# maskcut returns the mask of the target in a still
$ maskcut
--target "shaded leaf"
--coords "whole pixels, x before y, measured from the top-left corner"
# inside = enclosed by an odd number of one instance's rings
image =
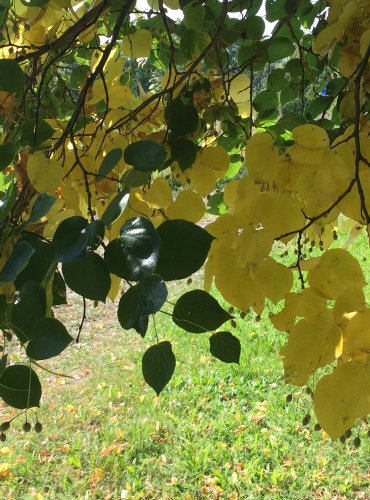
[[[211,354],[220,360],[226,363],[239,363],[240,359],[241,347],[239,339],[233,335],[229,332],[224,331],[222,332],[218,332],[214,334],[210,337],[210,350]]]
[[[44,360],[58,355],[66,348],[73,339],[68,333],[64,325],[56,319],[52,318],[43,318],[36,324],[32,333],[31,339],[28,344],[26,352],[29,357],[36,360]]]
[[[77,261],[63,263],[62,268],[63,275],[66,283],[72,290],[87,299],[105,301],[110,289],[111,281],[108,268],[102,257],[101,257],[95,253],[92,253]]]
[[[148,325],[148,315],[156,313],[161,308],[165,301],[168,294],[166,286],[161,277],[157,275],[152,275],[145,278],[135,285],[129,288],[121,298],[119,303],[118,312],[118,318],[121,325],[124,329],[134,328],[138,333],[144,337],[146,333]]]
[[[140,140],[129,145],[125,148],[124,155],[124,159],[126,163],[133,166],[136,170],[144,172],[151,172],[160,168],[166,159],[167,154],[163,145],[151,140]]]
[[[209,233],[200,227],[193,223],[182,219],[173,219],[165,222],[157,228],[161,243],[156,272],[162,276],[165,280],[170,280],[181,279],[189,276],[200,269],[207,257],[213,238]]]
[[[171,379],[176,366],[176,359],[173,353],[171,344],[167,341],[163,341],[150,347],[144,354],[142,360],[142,370],[145,381],[153,388],[158,396]]]
[[[126,207],[129,199],[130,194],[129,189],[125,189],[120,192],[113,198],[104,212],[101,219],[105,226],[109,229],[112,223],[122,214]]]
[[[160,245],[160,240],[157,232],[151,222],[147,219],[139,217],[130,219],[122,226],[119,238],[111,242],[106,249],[104,257],[111,273],[128,280],[138,281],[152,273],[154,270],[157,262]]]
[[[216,299],[206,292],[202,290],[193,290],[186,293],[179,298],[176,303],[173,312],[173,320],[176,325],[189,332],[196,333],[202,333],[208,331],[212,331],[218,328],[225,322],[233,318],[232,316],[220,306]]]
[[[17,276],[27,265],[31,257],[35,251],[30,244],[24,241],[18,241],[15,245],[10,256],[9,257],[0,273],[0,283],[10,282],[14,282]]]
[[[42,288],[40,284],[34,281],[27,281],[22,288],[18,298],[12,307],[11,314],[11,325],[14,332],[21,342],[25,342],[30,339],[34,327],[41,318],[45,317],[46,311],[46,297],[44,289]]]
[[[0,397],[9,405],[18,409],[24,409],[32,407],[39,407],[41,396],[42,394],[41,385],[38,377],[34,370],[28,366],[22,365],[14,365],[6,368],[3,372],[0,378]]]

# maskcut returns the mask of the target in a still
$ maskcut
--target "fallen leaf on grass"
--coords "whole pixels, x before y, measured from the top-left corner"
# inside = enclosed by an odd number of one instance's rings
[[[3,456],[11,456],[12,454],[12,449],[10,447],[6,446],[1,448],[0,449],[0,455]]]
[[[7,480],[10,478],[11,474],[11,465],[8,463],[1,463],[0,466],[0,480]]]
[[[105,477],[105,472],[104,470],[100,468],[96,468],[93,472],[91,478],[91,485],[94,487],[98,482],[102,481]]]

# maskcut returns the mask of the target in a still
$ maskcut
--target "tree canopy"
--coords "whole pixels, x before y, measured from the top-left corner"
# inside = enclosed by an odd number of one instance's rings
[[[0,0],[0,325],[4,338],[0,380],[0,397],[9,405],[22,410],[39,406],[42,390],[38,375],[42,362],[63,352],[82,333],[86,301],[118,300],[117,317],[123,329],[133,328],[144,338],[152,317],[162,311],[172,315],[175,325],[189,333],[210,335],[210,352],[224,362],[239,362],[241,343],[230,331],[235,315],[269,315],[274,327],[288,333],[281,353],[287,383],[313,386],[313,404],[319,424],[334,440],[370,413],[370,313],[363,267],[346,246],[332,248],[342,224],[354,236],[362,228],[370,232],[369,16],[370,0],[149,0],[146,8],[132,0]],[[177,360],[164,332],[157,331],[157,341],[142,355],[143,376],[158,395],[171,379]],[[74,339],[61,321],[54,318],[53,307],[66,303],[66,287],[81,295],[84,307],[78,336]],[[190,289],[174,303],[168,300],[167,282],[190,277],[204,266],[204,289]],[[210,294],[213,285],[234,309],[227,310]],[[12,357],[12,349],[18,342],[22,357]]]

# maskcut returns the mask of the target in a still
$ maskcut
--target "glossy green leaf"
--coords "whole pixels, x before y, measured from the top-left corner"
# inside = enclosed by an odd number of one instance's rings
[[[72,262],[79,259],[85,255],[89,240],[87,228],[88,228],[88,221],[84,217],[78,216],[73,216],[62,221],[55,232],[52,243],[53,247],[53,256],[55,261],[62,262]]]
[[[30,342],[28,343],[26,352],[29,357],[35,360],[42,360],[51,358],[63,352],[73,339],[68,333],[64,325],[56,319],[52,318],[42,318],[35,326],[33,330]]]
[[[231,315],[221,307],[214,297],[202,290],[193,290],[186,293],[179,298],[176,303],[173,312],[173,320],[176,325],[189,332],[196,333],[201,333],[215,330],[228,320],[232,319]]]
[[[20,290],[27,281],[35,281],[41,284],[51,269],[51,267],[56,265],[53,261],[53,253],[52,246],[49,242],[42,240],[33,234],[24,234],[18,242],[25,242],[33,248],[34,252],[25,268],[18,274],[15,283],[16,289]]]
[[[35,407],[39,407],[42,393],[40,381],[34,370],[28,366],[22,365],[13,365],[6,368],[3,372],[0,378],[0,397],[9,405],[18,409],[23,409]]]
[[[108,266],[110,272],[118,276],[127,280],[138,281],[153,273],[157,263],[160,245],[159,235],[150,221],[141,217],[129,219],[122,227],[119,238],[110,242],[105,251],[104,258]]]
[[[121,325],[124,329],[134,328],[140,335],[144,337],[146,333],[148,325],[148,316],[157,312],[163,306],[168,294],[167,289],[165,284],[161,277],[157,275],[152,275],[145,278],[135,285],[129,288],[122,296],[119,303],[118,312],[118,318]]]
[[[121,159],[123,153],[121,148],[117,148],[110,150],[104,158],[99,168],[98,173],[98,177],[101,176],[107,176],[116,166]]]
[[[239,365],[240,360],[241,346],[239,339],[229,332],[223,331],[213,334],[210,338],[210,351],[213,356],[226,363],[238,363]]]
[[[155,391],[158,396],[171,379],[176,366],[176,359],[173,353],[171,344],[167,341],[163,341],[150,347],[144,354],[142,360],[142,372],[145,380]]]
[[[27,265],[31,257],[35,251],[33,247],[24,241],[18,241],[15,245],[13,249],[11,254],[5,263],[4,267],[0,272],[0,284],[8,282],[14,282],[17,276]]]
[[[29,226],[40,220],[40,219],[47,214],[56,200],[56,198],[54,195],[50,195],[46,193],[42,193],[38,195],[38,196],[35,202],[32,207],[31,212],[27,220],[23,222],[20,226],[18,226],[17,232],[20,232]]]
[[[133,166],[136,170],[144,172],[151,172],[160,168],[166,159],[167,154],[163,145],[151,140],[140,140],[129,145],[125,148],[124,155],[124,159],[126,163]]]
[[[24,343],[30,339],[35,325],[41,319],[45,317],[46,313],[46,297],[44,289],[42,288],[40,284],[34,281],[27,281],[22,288],[18,297],[11,310],[11,326],[14,332],[20,341]]]
[[[102,257],[101,257],[95,253],[91,253],[79,260],[72,262],[65,262],[62,266],[62,272],[66,283],[69,288],[78,294],[88,299],[95,300],[105,301],[110,289],[111,281],[108,268]]]
[[[122,214],[126,207],[129,199],[130,194],[129,189],[124,189],[117,194],[112,200],[104,212],[101,218],[102,222],[104,223],[105,227],[109,229],[112,223],[116,221],[121,214]]]
[[[161,243],[156,272],[162,276],[165,281],[185,278],[191,275],[200,269],[207,257],[213,238],[207,231],[193,223],[182,219],[167,220],[157,228]]]

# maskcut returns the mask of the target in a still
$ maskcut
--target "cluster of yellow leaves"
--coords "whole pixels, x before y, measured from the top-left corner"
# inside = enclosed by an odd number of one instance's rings
[[[297,234],[287,234],[304,228],[307,222],[304,215],[317,216],[333,205],[348,187],[355,174],[354,147],[351,128],[331,145],[325,130],[315,125],[301,125],[292,131],[293,144],[282,153],[273,143],[272,137],[267,133],[256,134],[248,142],[245,153],[249,177],[231,182],[225,188],[224,199],[229,211],[207,226],[207,230],[215,237],[206,266],[205,288],[209,290],[213,281],[226,300],[243,311],[253,308],[258,315],[263,311],[266,298],[275,303],[285,298],[283,310],[271,318],[274,327],[289,332],[288,341],[282,352],[287,382],[303,386],[317,369],[338,360],[339,367],[320,381],[315,392],[315,409],[322,427],[334,438],[350,428],[356,418],[365,416],[370,410],[370,328],[370,311],[366,305],[362,288],[366,285],[359,262],[344,249],[327,250],[321,257],[302,262],[302,268],[309,270],[307,279],[310,286],[299,293],[290,293],[293,283],[293,271],[269,256],[275,239],[288,243]],[[354,191],[310,230],[311,238],[320,227],[320,241],[327,225],[331,229],[325,233],[332,235],[332,227],[340,211],[363,224],[358,191]],[[364,164],[360,164],[360,174],[366,201],[370,198],[367,179],[370,170]],[[370,159],[366,138],[369,132],[369,125],[364,123],[360,136],[363,157]],[[353,370],[353,375],[343,384],[344,373],[351,375]],[[329,397],[327,393],[333,384],[336,388]],[[325,243],[325,248],[331,241],[331,236]],[[332,308],[327,306],[334,301]]]
[[[299,293],[291,293],[286,297],[284,309],[270,319],[275,327],[288,332],[288,341],[281,351],[284,361],[285,374],[288,382],[298,385],[306,384],[310,376],[319,368],[338,361],[332,373],[321,378],[314,392],[315,411],[320,424],[332,438],[337,438],[353,425],[356,419],[367,415],[370,411],[370,309],[366,304],[363,288],[366,284],[358,261],[344,249],[333,249],[325,252],[319,260],[317,265],[308,272],[308,282],[310,287]]]

